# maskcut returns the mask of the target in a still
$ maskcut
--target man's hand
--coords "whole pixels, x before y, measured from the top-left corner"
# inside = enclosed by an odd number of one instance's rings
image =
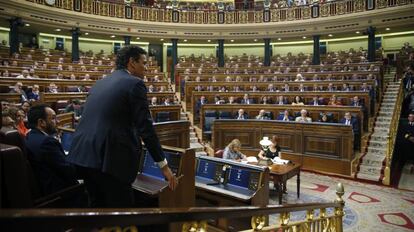
[[[172,190],[175,190],[178,184],[178,180],[174,174],[172,172],[168,166],[169,165],[166,165],[161,169],[164,176],[167,180],[169,184],[169,188]]]

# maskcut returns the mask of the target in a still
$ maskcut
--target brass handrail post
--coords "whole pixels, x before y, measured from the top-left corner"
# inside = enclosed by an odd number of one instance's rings
[[[336,217],[335,216],[336,226],[336,231],[342,232],[343,231],[343,227],[342,222],[344,214],[344,207],[345,203],[342,197],[343,197],[344,193],[344,187],[342,183],[338,183],[336,189],[336,197],[335,201],[336,203],[340,203],[341,206],[335,208],[335,213],[334,213]]]

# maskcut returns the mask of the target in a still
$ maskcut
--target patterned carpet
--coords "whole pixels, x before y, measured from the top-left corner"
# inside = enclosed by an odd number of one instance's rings
[[[284,194],[283,199],[283,203],[300,203],[333,201],[336,197],[335,192],[336,185],[339,181],[345,186],[345,193],[343,197],[345,201],[344,232],[366,232],[389,231],[397,232],[404,231],[414,231],[414,192],[374,185],[333,177],[326,176],[305,172],[301,172],[301,191],[299,200],[296,197],[296,177],[292,178],[287,184],[288,190],[288,194]],[[300,220],[305,219],[306,212],[296,212],[291,215],[291,221]],[[278,204],[276,193],[272,191],[271,196],[270,204]],[[279,220],[278,216],[270,216],[270,224],[278,224]]]

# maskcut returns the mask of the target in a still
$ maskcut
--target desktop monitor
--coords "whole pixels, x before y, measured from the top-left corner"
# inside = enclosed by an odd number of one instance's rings
[[[249,170],[234,166],[232,166],[229,171],[228,173],[227,184],[243,188],[248,189],[249,189],[250,180],[251,170]]]
[[[196,176],[205,178],[213,180],[214,179],[215,179],[217,167],[217,163],[213,161],[201,159],[198,159],[196,172]]]

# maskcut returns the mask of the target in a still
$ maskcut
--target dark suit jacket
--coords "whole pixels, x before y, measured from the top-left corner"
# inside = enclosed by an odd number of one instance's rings
[[[90,91],[83,110],[82,118],[74,134],[69,156],[68,160],[74,164],[84,167],[96,169],[113,176],[125,183],[132,183],[136,177],[139,165],[139,157],[141,153],[141,139],[143,140],[155,162],[162,161],[165,157],[154,129],[152,120],[149,109],[147,98],[147,90],[143,81],[131,75],[126,70],[117,70],[104,79],[97,81]]]
[[[75,174],[75,170],[65,159],[66,157],[59,141],[53,137],[46,135],[37,129],[33,129],[26,135],[26,146],[28,154],[28,158],[30,162],[36,177],[41,187],[43,194],[47,195],[73,185],[78,184]]]
[[[202,105],[200,98],[196,103],[196,114],[200,114],[199,113],[201,109],[201,106],[204,104],[208,104],[208,103],[207,99],[205,99],[203,104]]]
[[[284,116],[283,114],[279,114],[276,120],[283,120]],[[294,121],[294,118],[292,116],[288,116],[289,120],[290,121]]]
[[[243,115],[244,119],[249,119],[249,117],[247,113],[245,112]],[[237,112],[234,118],[234,119],[238,119],[239,115]]]
[[[351,101],[350,106],[357,106],[356,103],[357,102]],[[359,104],[357,105],[362,107],[363,105],[364,104],[360,101],[357,103]]]
[[[255,104],[254,100],[253,99],[249,99],[249,104]],[[241,103],[242,104],[247,104],[247,103],[244,98],[243,100],[242,98]]]
[[[352,129],[355,135],[356,134],[360,134],[360,127],[358,119],[354,117],[351,117],[351,121],[350,124],[352,125]],[[346,119],[344,118],[342,118],[339,122],[339,123],[344,124],[346,123]]]
[[[323,102],[324,101],[318,100],[317,99],[318,105],[324,105]],[[314,105],[314,100],[313,100],[309,102],[308,105]]]

